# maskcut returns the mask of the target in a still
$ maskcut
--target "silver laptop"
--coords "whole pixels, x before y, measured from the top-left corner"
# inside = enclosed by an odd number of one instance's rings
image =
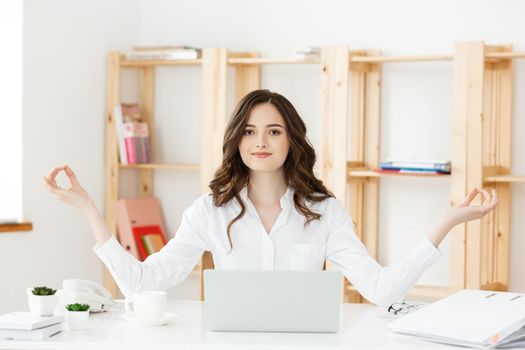
[[[205,307],[207,328],[213,331],[247,331],[270,332],[337,332],[339,325],[339,316],[342,288],[342,278],[340,272],[330,271],[260,271],[204,270]]]

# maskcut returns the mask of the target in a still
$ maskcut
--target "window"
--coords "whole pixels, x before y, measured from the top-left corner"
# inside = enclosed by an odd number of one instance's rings
[[[9,0],[0,2],[0,48],[0,64],[3,68],[0,83],[0,183],[0,232],[18,230],[17,225],[6,225],[10,222],[20,222],[22,218],[22,68],[23,60],[22,56],[23,38],[23,1]]]

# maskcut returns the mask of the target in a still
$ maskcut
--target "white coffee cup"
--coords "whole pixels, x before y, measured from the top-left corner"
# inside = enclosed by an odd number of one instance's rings
[[[125,305],[126,311],[134,313],[138,319],[148,320],[161,318],[165,313],[167,305],[167,293],[164,291],[140,291],[133,294],[131,298],[125,300]]]

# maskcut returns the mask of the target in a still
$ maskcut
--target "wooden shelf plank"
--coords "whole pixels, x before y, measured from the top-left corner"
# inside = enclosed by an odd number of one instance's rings
[[[525,176],[509,175],[494,175],[496,176],[491,176],[485,177],[484,182],[506,183],[512,183],[516,182],[517,183],[521,182],[525,182]]]
[[[487,58],[506,59],[510,59],[525,58],[525,52],[494,52],[490,53],[485,53],[485,57]]]
[[[350,62],[371,63],[386,63],[444,61],[453,61],[453,55],[406,55],[404,56],[354,56],[350,57]],[[228,59],[228,64],[235,65],[273,64],[320,64],[320,59],[305,59],[283,58],[240,58],[234,57]],[[181,60],[129,60],[122,56],[120,63],[121,67],[167,66],[180,65],[200,65],[203,59]],[[525,52],[495,52],[493,53],[486,53],[485,57],[489,59],[510,59],[525,58]]]
[[[34,228],[31,222],[22,222],[20,223],[10,223],[0,224],[0,233],[8,233],[22,231],[30,231]]]
[[[456,289],[450,287],[430,286],[421,285],[417,285],[409,291],[407,297],[423,297],[439,299],[446,297],[456,292]]]
[[[350,62],[372,63],[384,63],[407,62],[414,62],[437,61],[452,61],[454,57],[453,55],[406,55],[402,56],[353,56],[350,58]],[[485,59],[514,59],[525,58],[525,52],[491,52],[489,53],[485,53]]]
[[[128,60],[122,57],[120,61],[120,66],[126,68],[133,68],[133,67],[137,68],[151,66],[167,66],[190,65],[201,65],[203,59],[181,60]]]
[[[182,163],[145,163],[141,164],[119,164],[119,167],[125,169],[163,169],[184,170],[200,170],[201,167],[200,164]]]
[[[411,289],[407,295],[407,299],[411,297],[422,298],[429,298],[438,299],[446,297],[456,292],[457,290],[453,288],[449,287],[433,286],[417,285]],[[351,285],[346,288],[348,293],[356,293],[357,291],[355,287]]]
[[[436,61],[453,61],[453,55],[409,55],[407,56],[351,56],[350,60],[351,62],[372,63],[380,63],[409,62],[413,62]]]
[[[230,58],[228,60],[228,64],[233,65],[243,65],[266,64],[320,64],[320,59],[302,59],[284,58],[282,59],[274,58]]]

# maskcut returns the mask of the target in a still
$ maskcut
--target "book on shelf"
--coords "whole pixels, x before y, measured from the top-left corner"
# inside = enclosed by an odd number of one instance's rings
[[[421,169],[385,169],[379,168],[373,170],[378,173],[389,174],[410,174],[431,175],[447,175],[451,173],[449,172],[445,172],[437,170]]]
[[[142,137],[139,141],[139,146],[142,152],[141,162],[144,163],[150,162],[149,140],[149,136],[146,124],[136,127],[131,127],[131,130],[126,130],[125,124],[130,123],[143,123],[140,114],[140,109],[137,103],[120,103],[115,106],[114,113],[115,127],[117,135],[119,152],[120,163],[125,165],[137,163],[136,147],[134,138],[126,143],[126,137],[129,137],[130,132],[132,138],[137,137]],[[138,128],[139,136],[133,135]]]
[[[380,168],[387,170],[407,170],[422,171],[426,170],[433,171],[438,171],[446,173],[450,173],[451,169],[451,165],[450,161],[438,160],[426,160],[404,159],[391,159],[387,161],[380,163]]]
[[[55,324],[35,329],[30,330],[12,329],[0,329],[0,339],[17,340],[44,340],[52,336],[61,332],[64,328],[64,322],[60,322]]]
[[[123,126],[123,134],[128,164],[136,164],[149,163],[151,160],[150,154],[149,135],[147,123],[139,122],[125,122]]]
[[[126,53],[126,58],[129,60],[188,60],[197,59],[202,56],[202,50],[198,48],[186,46],[159,46],[155,47],[135,47],[133,51]]]
[[[140,252],[140,246],[145,247],[141,237],[139,237],[140,241],[138,243],[133,230],[138,227],[146,227],[157,226],[159,231],[163,233],[163,238],[165,238],[164,233],[165,231],[162,212],[158,199],[154,197],[135,197],[131,198],[123,198],[118,200],[116,204],[116,211],[118,234],[119,240],[121,244],[127,251],[138,259],[146,256]],[[146,240],[146,245],[145,249],[152,251],[158,248],[158,241],[156,238],[152,239],[148,237]],[[163,244],[166,239],[162,239]]]
[[[295,50],[291,55],[292,60],[293,59],[305,60],[314,59],[319,59],[321,55],[321,48],[312,46],[310,47],[301,48],[295,49]]]
[[[124,121],[123,117],[121,104],[116,104],[114,111],[114,115],[115,127],[117,135],[119,151],[119,155],[120,163],[125,165],[128,164],[127,156],[126,147],[124,139],[124,132],[123,127]]]
[[[135,240],[136,243],[140,261],[144,261],[148,256],[160,250],[166,243],[163,233],[159,225],[153,225],[151,226],[137,226],[132,229]]]
[[[158,51],[167,51],[188,50],[199,50],[201,49],[195,47],[183,45],[177,45],[173,46],[167,45],[165,46],[139,46],[133,47],[133,50],[138,52],[142,52],[147,51],[145,52]]]

